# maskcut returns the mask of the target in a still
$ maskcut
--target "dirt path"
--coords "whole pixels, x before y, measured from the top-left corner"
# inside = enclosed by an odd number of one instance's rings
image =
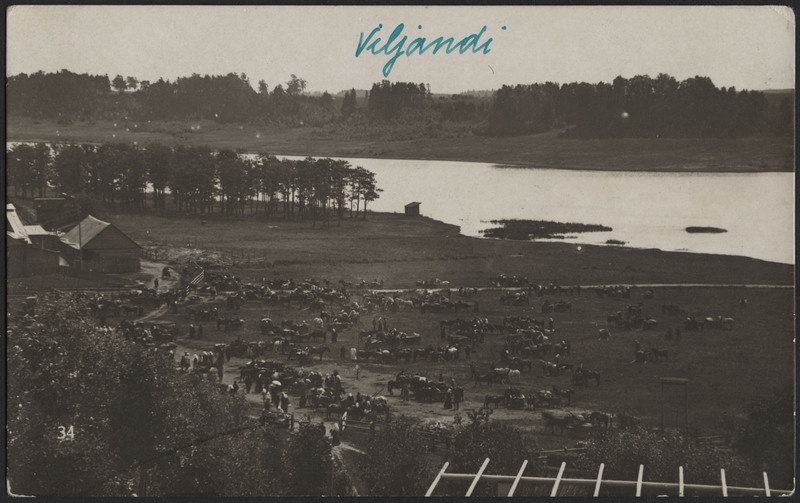
[[[644,289],[655,288],[739,288],[762,289],[794,289],[796,285],[770,284],[723,284],[717,283],[713,284],[693,283],[649,283],[647,284],[606,284],[584,285],[558,285],[562,288],[571,288],[578,287],[585,289],[605,288],[622,287]],[[475,287],[474,290],[481,291],[505,291],[527,289],[527,287]],[[369,289],[370,292],[381,293],[387,293],[404,292],[411,289]],[[433,291],[438,291],[447,289],[454,290],[454,287],[438,287],[418,287],[414,289]]]
[[[165,292],[170,290],[180,282],[180,276],[178,272],[171,268],[171,277],[167,279],[162,278],[162,272],[164,268],[169,266],[167,264],[143,260],[141,262],[141,272],[149,275],[152,278],[145,283],[149,286],[154,287],[156,278],[158,281],[158,287],[156,288],[158,292]],[[153,310],[134,320],[134,322],[145,322],[157,319],[167,313],[168,306],[162,306]]]
[[[165,267],[169,267],[167,264],[145,260],[141,260],[141,272],[150,275],[152,279],[147,282],[148,286],[153,287],[156,279],[159,281],[157,289],[158,292],[163,292],[168,291],[180,282],[180,277],[179,273],[170,267],[171,277],[166,279],[162,278],[162,272]]]

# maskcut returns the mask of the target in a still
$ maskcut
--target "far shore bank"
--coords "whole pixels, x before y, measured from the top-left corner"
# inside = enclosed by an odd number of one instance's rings
[[[755,137],[732,139],[704,138],[643,138],[571,139],[559,138],[556,131],[533,135],[502,138],[461,134],[437,138],[413,134],[375,138],[358,138],[311,127],[297,128],[260,127],[252,124],[232,125],[205,123],[198,130],[192,130],[185,123],[137,123],[133,121],[102,121],[62,125],[55,122],[8,117],[7,123],[7,141],[62,143],[90,143],[135,142],[140,145],[155,142],[171,145],[205,145],[217,149],[231,149],[242,152],[297,156],[394,159],[491,163],[512,168],[537,168],[616,171],[685,172],[794,172],[794,143],[792,137]]]

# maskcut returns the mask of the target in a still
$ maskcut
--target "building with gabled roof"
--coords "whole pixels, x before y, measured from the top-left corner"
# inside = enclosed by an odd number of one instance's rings
[[[63,244],[62,253],[69,258],[70,263],[82,262],[81,266],[82,270],[105,273],[138,272],[140,267],[141,246],[130,238],[111,223],[106,222],[89,215],[60,238]]]
[[[11,240],[19,241],[25,244],[32,244],[25,230],[25,227],[20,218],[14,205],[9,202],[6,206],[6,226],[7,238]]]
[[[6,211],[6,230],[7,234],[6,247],[6,253],[7,277],[11,278],[50,273],[58,271],[60,260],[59,252],[53,249],[55,236],[38,226],[28,226],[24,225],[13,204],[7,204]]]

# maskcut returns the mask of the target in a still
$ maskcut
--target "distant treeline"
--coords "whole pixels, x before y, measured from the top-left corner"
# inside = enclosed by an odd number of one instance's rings
[[[7,78],[8,113],[37,118],[54,118],[64,123],[102,119],[129,118],[135,120],[208,120],[224,123],[244,123],[258,121],[288,126],[324,125],[341,115],[333,103],[333,97],[327,93],[317,96],[304,95],[306,81],[294,75],[286,84],[279,84],[270,90],[266,82],[259,81],[256,92],[245,74],[238,75],[202,76],[197,74],[172,81],[161,79],[155,82],[141,81],[133,77],[124,78],[119,75],[112,80],[107,77],[73,73],[63,69],[57,73],[21,74]]]
[[[535,133],[574,124],[567,134],[579,137],[736,137],[763,134],[790,134],[793,126],[793,105],[787,96],[773,105],[763,93],[756,91],[738,91],[734,88],[717,88],[708,77],[695,77],[679,82],[669,75],[660,74],[654,79],[648,76],[636,76],[630,79],[618,77],[610,84],[571,83],[562,85],[550,82],[543,84],[504,86],[495,94],[488,122],[488,134],[506,136]]]
[[[366,218],[367,203],[376,200],[382,190],[377,187],[374,173],[360,167],[353,167],[346,161],[324,158],[297,160],[282,160],[266,154],[246,157],[229,150],[213,151],[206,147],[170,147],[159,144],[151,144],[144,147],[128,144],[82,145],[56,145],[16,144],[7,151],[7,184],[23,196],[45,195],[48,186],[81,199],[109,203],[127,211],[145,211],[148,183],[153,192],[152,206],[160,210],[167,209],[167,189],[177,211],[199,214],[211,214],[217,207],[220,213],[242,215],[248,210],[252,214],[262,213],[267,216],[282,214],[284,218],[342,219],[347,209],[357,216],[360,210]]]
[[[140,81],[134,77],[81,75],[63,70],[57,73],[20,74],[7,78],[7,108],[9,115],[54,119],[64,123],[101,119],[162,120],[208,120],[223,123],[260,123],[287,127],[316,126],[348,122],[369,128],[369,122],[397,122],[423,126],[440,121],[455,121],[467,124],[475,134],[494,136],[523,135],[559,129],[574,137],[731,137],[792,133],[794,104],[791,96],[781,95],[777,101],[758,91],[738,91],[734,88],[717,88],[709,78],[699,76],[681,81],[663,73],[654,78],[642,74],[629,79],[618,77],[611,83],[552,83],[504,86],[487,97],[466,94],[432,97],[429,84],[382,81],[373,85],[365,100],[356,96],[355,90],[347,91],[342,100],[326,92],[319,96],[305,95],[306,81],[294,75],[285,83],[271,88],[262,79],[254,89],[246,75],[232,73],[222,76],[194,75],[174,80]]]

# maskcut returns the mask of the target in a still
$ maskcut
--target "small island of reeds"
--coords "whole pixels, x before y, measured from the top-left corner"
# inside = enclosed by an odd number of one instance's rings
[[[728,231],[725,229],[713,227],[695,226],[691,226],[684,229],[689,233],[724,233]]]
[[[611,245],[620,245],[618,246],[624,245],[627,243],[624,241],[613,239],[608,239],[607,241],[606,239],[606,244]]]
[[[512,219],[510,220],[492,220],[491,223],[498,226],[480,231],[486,237],[520,240],[525,240],[541,238],[556,239],[566,239],[565,233],[599,232],[612,231],[612,228],[601,225],[591,224],[572,223],[532,220],[522,220]]]

